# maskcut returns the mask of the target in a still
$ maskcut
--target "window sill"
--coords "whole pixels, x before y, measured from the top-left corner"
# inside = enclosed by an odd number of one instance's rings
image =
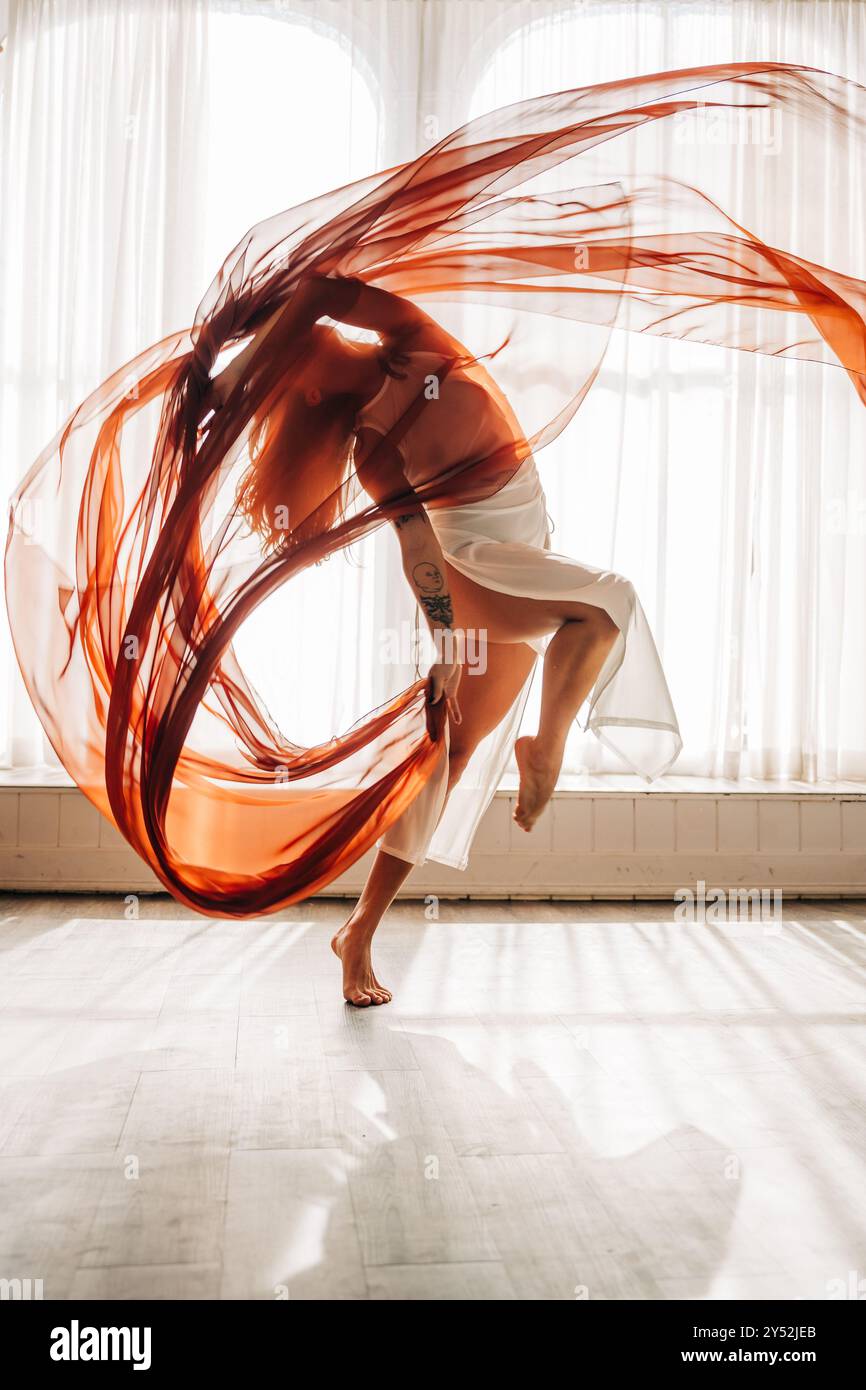
[[[562,774],[554,796],[561,797],[580,795],[619,795],[631,797],[642,794],[680,796],[686,795],[797,796],[866,797],[866,781],[844,780],[809,783],[799,780],[742,778],[730,779],[669,774],[649,784],[637,776],[617,773],[583,774]],[[38,790],[77,791],[75,784],[64,770],[44,765],[16,769],[0,768],[0,788]],[[506,773],[495,795],[508,797],[516,794],[518,783],[516,774]]]

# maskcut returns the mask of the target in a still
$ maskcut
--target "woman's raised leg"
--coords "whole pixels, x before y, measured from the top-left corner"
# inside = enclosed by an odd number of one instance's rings
[[[539,729],[537,735],[518,739],[514,748],[521,779],[514,819],[523,830],[530,831],[552,795],[561,767],[564,747],[569,728],[593,686],[620,630],[604,608],[552,595],[548,598],[532,598],[489,590],[449,567],[449,585],[462,627],[485,626],[492,644],[524,643],[554,633],[545,652]]]
[[[541,708],[537,735],[518,738],[514,749],[520,777],[514,820],[524,831],[530,831],[550,799],[560,773],[568,732],[581,706],[591,691],[619,630],[603,609],[595,608],[585,616],[564,621],[550,641],[544,656]]]

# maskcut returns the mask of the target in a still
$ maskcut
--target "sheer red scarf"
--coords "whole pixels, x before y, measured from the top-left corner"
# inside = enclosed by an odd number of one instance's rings
[[[36,461],[12,499],[6,562],[7,605],[19,664],[45,731],[69,774],[179,900],[216,916],[269,912],[321,889],[362,855],[418,794],[436,763],[443,710],[425,710],[424,683],[417,682],[344,733],[316,747],[301,747],[277,728],[239,666],[232,640],[247,617],[277,587],[382,525],[390,510],[373,504],[350,473],[346,508],[320,506],[282,550],[263,556],[246,528],[235,498],[253,423],[291,386],[299,367],[290,342],[263,356],[251,384],[203,428],[210,371],[222,349],[250,336],[312,271],[355,277],[426,304],[459,329],[467,308],[486,306],[495,337],[470,346],[479,359],[505,337],[490,363],[489,389],[504,393],[526,433],[521,447],[485,458],[450,458],[424,485],[430,508],[485,498],[504,485],[528,450],[537,451],[564,429],[592,384],[613,327],[840,365],[866,402],[866,284],[767,244],[691,186],[661,178],[618,178],[580,188],[582,158],[606,142],[615,151],[647,123],[687,118],[698,109],[777,108],[799,135],[834,128],[862,158],[866,90],[853,83],[805,67],[750,62],[665,73],[536,98],[475,119],[417,159],[272,217],[252,228],[227,259],[200,304],[192,328],[170,335],[119,369],[81,404]],[[549,360],[555,342],[559,382],[538,393],[523,368]],[[567,166],[571,189],[544,187],[556,166]]]

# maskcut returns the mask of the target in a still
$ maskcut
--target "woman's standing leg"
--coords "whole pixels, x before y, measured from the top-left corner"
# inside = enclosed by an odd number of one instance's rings
[[[478,743],[501,722],[520,693],[536,659],[536,652],[521,642],[505,644],[488,642],[486,646],[486,669],[482,671],[465,669],[459,690],[461,724],[449,726],[450,739],[448,791],[457,783]],[[359,1006],[387,1003],[392,995],[377,980],[372,966],[371,947],[372,938],[385,913],[415,865],[381,849],[377,855],[360,897],[349,919],[332,940],[332,947],[343,963],[343,992],[347,1001]]]
[[[382,918],[414,866],[410,861],[400,859],[380,849],[377,853],[358,901],[348,920],[332,939],[331,946],[343,965],[343,991],[345,1000],[359,1007],[390,1002],[391,992],[380,985],[373,970],[371,955],[372,937]]]

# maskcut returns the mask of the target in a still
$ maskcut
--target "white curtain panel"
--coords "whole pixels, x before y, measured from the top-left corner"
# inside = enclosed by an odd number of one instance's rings
[[[134,5],[99,3],[95,0],[28,0],[10,5],[2,65],[4,90],[0,134],[0,294],[2,333],[0,368],[0,455],[5,497],[82,398],[139,349],[186,324],[204,277],[205,215],[201,194],[208,152],[208,113],[203,97],[208,56],[205,6],[193,0],[164,0]],[[55,761],[27,699],[6,631],[2,640],[2,744],[7,765],[17,766]]]
[[[651,71],[744,58],[794,61],[830,69],[866,84],[866,3],[811,0],[320,0],[11,0],[2,57],[0,280],[2,311],[0,462],[6,495],[80,399],[143,346],[191,322],[197,303],[223,258],[251,223],[312,195],[417,153],[473,114],[537,93]],[[637,584],[665,664],[686,741],[678,773],[824,779],[866,777],[866,421],[843,372],[617,334],[600,379],[566,434],[539,457],[559,549],[626,574]],[[407,683],[414,671],[414,616],[392,536],[382,534],[347,558],[337,556],[261,607],[237,639],[242,662],[273,713],[293,738],[325,738]],[[724,206],[735,190],[746,225],[791,250],[866,279],[863,153],[827,141],[823,200],[799,201],[797,151],[779,143],[797,136],[769,113],[763,123],[672,124],[641,135],[640,168],[688,172]],[[0,757],[12,768],[54,761],[22,690],[8,636],[0,640]],[[569,770],[617,771],[615,759],[576,727],[567,752]],[[603,148],[591,170],[603,179],[612,167]],[[565,370],[549,360],[538,371]]]

